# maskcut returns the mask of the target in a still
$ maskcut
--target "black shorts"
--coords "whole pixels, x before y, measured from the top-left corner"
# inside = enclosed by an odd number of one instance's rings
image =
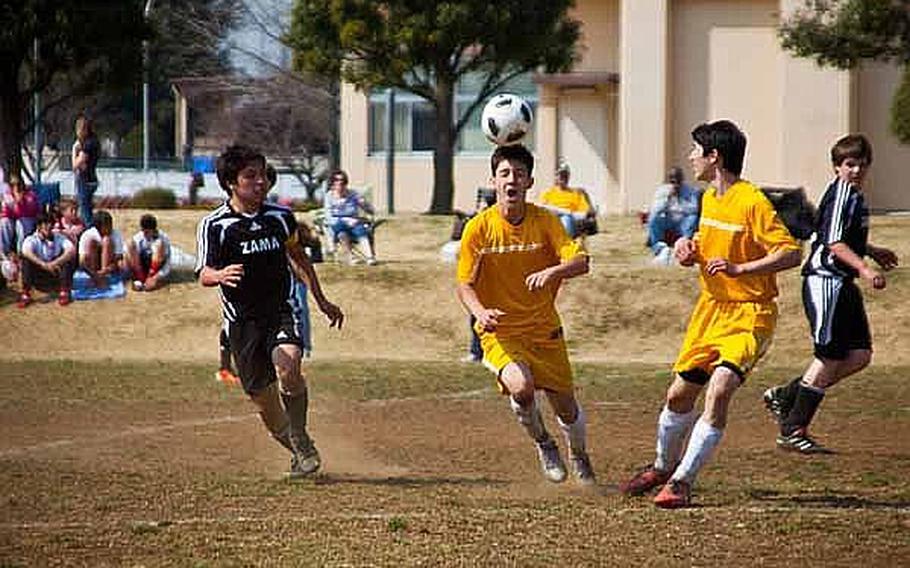
[[[261,391],[277,380],[275,369],[272,360],[272,351],[281,344],[292,344],[301,347],[301,341],[297,334],[295,321],[290,308],[278,312],[267,318],[243,319],[230,323],[228,327],[228,338],[230,346],[244,390],[248,394],[252,395]]]
[[[803,305],[809,323],[814,345],[814,353],[817,358],[840,360],[845,359],[852,350],[870,350],[872,345],[870,329],[860,290],[852,280],[811,275],[804,278],[802,291]]]

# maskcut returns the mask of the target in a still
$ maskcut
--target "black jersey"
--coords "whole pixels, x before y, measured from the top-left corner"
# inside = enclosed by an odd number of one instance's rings
[[[290,309],[293,290],[291,269],[287,257],[287,246],[297,239],[298,226],[292,211],[286,207],[264,203],[256,214],[243,214],[232,209],[227,201],[202,219],[197,230],[197,261],[195,269],[197,278],[203,267],[221,269],[232,264],[243,264],[244,273],[237,288],[221,285],[220,289],[224,318],[232,322],[243,319],[267,317],[274,314],[276,310]]]
[[[823,196],[818,207],[814,231],[811,242],[811,252],[802,269],[803,276],[814,275],[841,278],[854,278],[859,275],[856,270],[837,259],[829,248],[831,244],[842,242],[851,248],[861,259],[867,252],[869,213],[862,194],[856,186],[837,177],[830,183]]]

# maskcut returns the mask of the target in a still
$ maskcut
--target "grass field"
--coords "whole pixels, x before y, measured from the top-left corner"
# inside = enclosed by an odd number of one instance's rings
[[[132,294],[121,301],[78,303],[65,309],[41,302],[22,312],[14,307],[10,291],[0,294],[0,512],[0,566],[508,565],[725,566],[906,566],[910,561],[910,357],[907,353],[910,289],[904,268],[894,272],[884,293],[865,292],[878,350],[872,368],[830,392],[816,420],[815,433],[838,453],[809,458],[780,452],[773,447],[775,429],[760,403],[762,389],[802,370],[808,351],[795,271],[781,277],[781,320],[775,346],[736,397],[722,448],[698,480],[693,509],[671,512],[656,510],[647,499],[625,499],[615,487],[653,457],[655,419],[696,288],[693,271],[650,268],[634,219],[605,219],[606,232],[588,241],[595,260],[593,274],[571,283],[559,298],[576,367],[579,395],[589,414],[591,456],[600,479],[593,489],[547,484],[538,473],[535,455],[482,366],[455,363],[468,341],[465,320],[452,295],[452,268],[435,260],[450,220],[405,216],[387,222],[379,234],[380,267],[319,266],[326,290],[350,315],[343,333],[330,332],[315,319],[316,358],[306,365],[312,388],[311,423],[326,466],[317,480],[290,484],[283,479],[288,457],[267,435],[243,394],[214,382],[218,310],[216,294],[184,279],[155,294]],[[910,260],[910,218],[874,217],[872,238]],[[179,246],[191,251],[196,212],[160,213],[162,224]],[[132,226],[141,211],[116,212],[121,227]]]

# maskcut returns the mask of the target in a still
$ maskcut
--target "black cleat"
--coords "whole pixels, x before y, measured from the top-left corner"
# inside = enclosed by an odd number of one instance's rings
[[[826,448],[810,437],[805,430],[800,429],[789,435],[779,435],[776,440],[777,447],[787,451],[793,451],[805,454],[832,454],[834,452]]]

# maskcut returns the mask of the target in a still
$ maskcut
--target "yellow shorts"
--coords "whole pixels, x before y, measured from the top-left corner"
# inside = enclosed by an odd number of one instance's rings
[[[688,380],[703,384],[718,365],[730,366],[744,379],[770,346],[777,320],[777,306],[775,302],[719,302],[704,294],[698,300],[689,322],[683,344],[673,368],[674,372],[679,373]]]
[[[557,392],[573,392],[573,377],[563,336],[561,330],[557,330],[549,337],[531,339],[525,336],[498,338],[495,333],[480,333],[481,346],[484,354],[483,364],[498,376],[509,363],[525,363],[530,368],[536,389],[542,389]],[[496,381],[501,393],[507,393],[500,381]]]

